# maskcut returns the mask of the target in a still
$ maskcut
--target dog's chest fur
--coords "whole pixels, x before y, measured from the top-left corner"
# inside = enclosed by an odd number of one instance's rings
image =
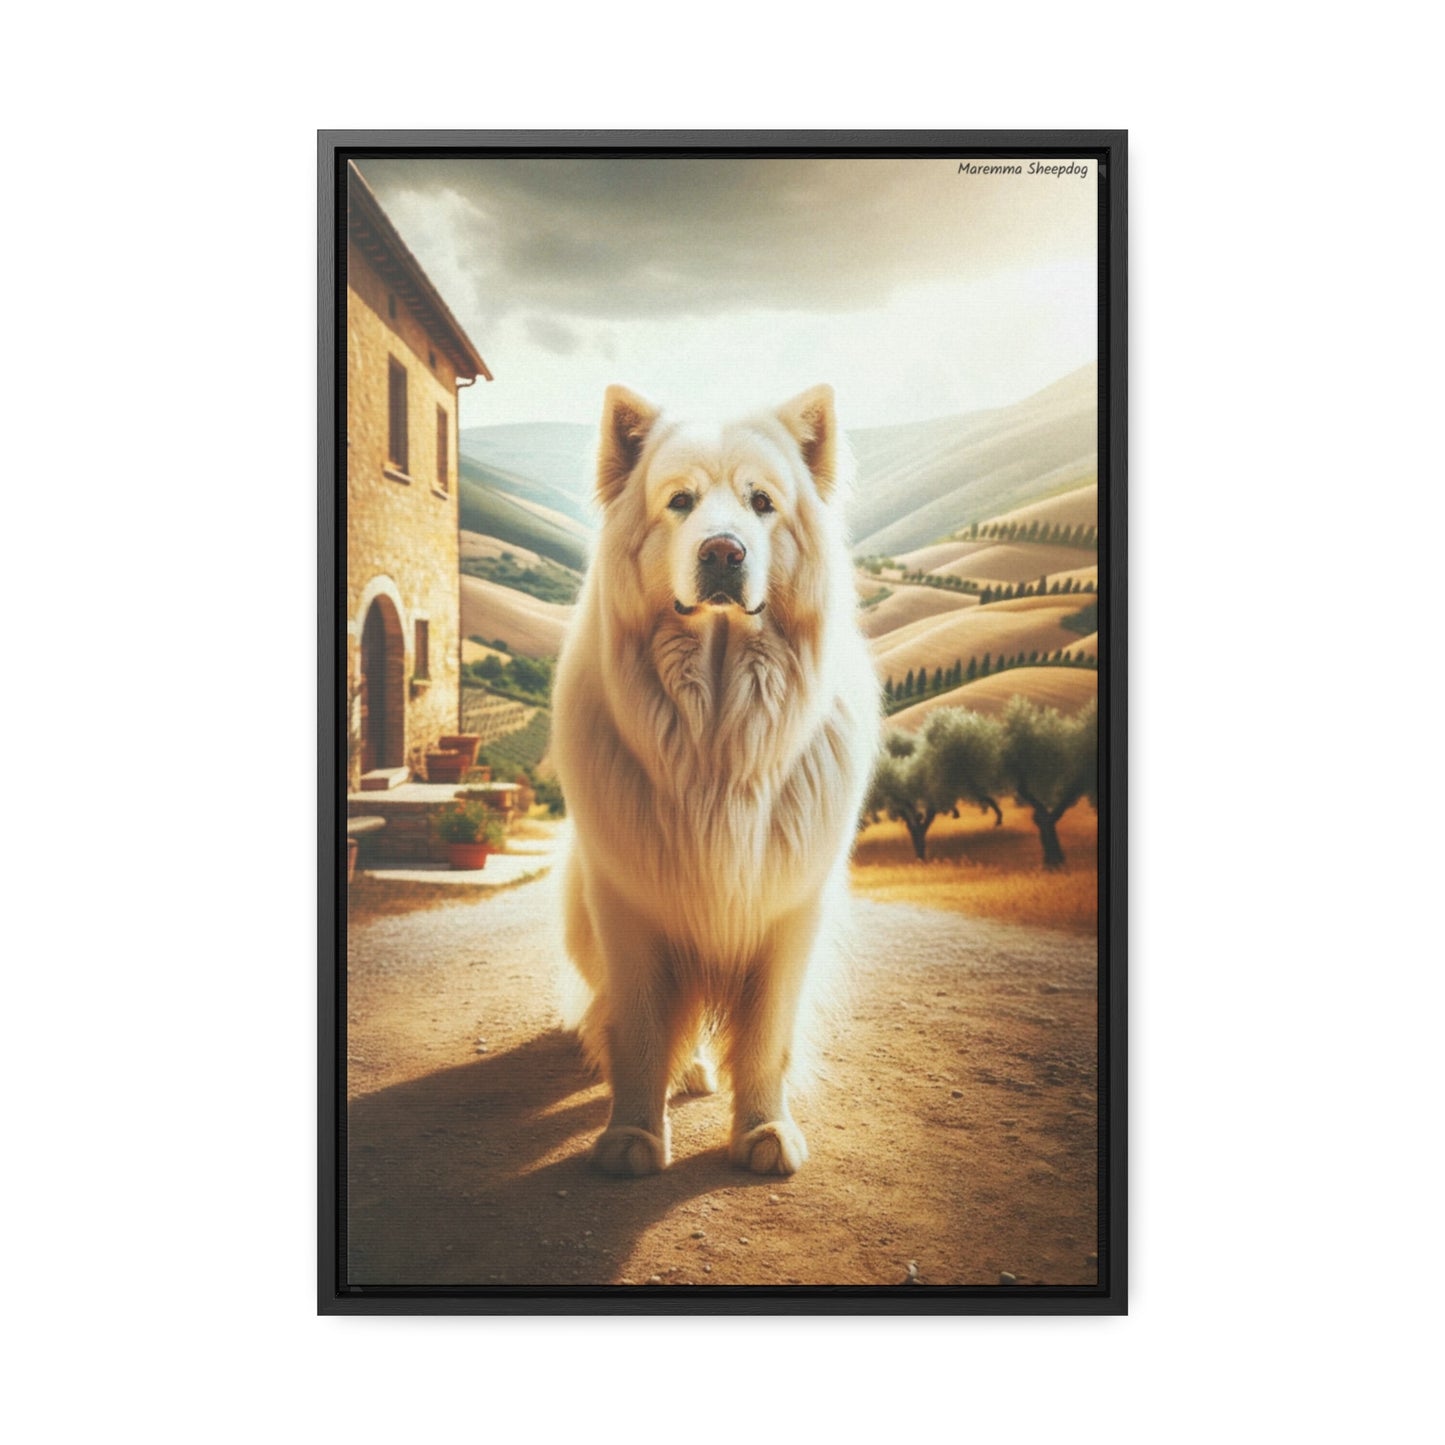
[[[745,635],[664,628],[619,670],[625,681],[606,722],[616,735],[618,773],[606,793],[629,804],[613,824],[630,828],[631,892],[683,942],[716,947],[727,940],[738,953],[774,918],[816,896],[853,834],[867,752],[856,743],[864,722],[841,689],[819,692],[815,670],[775,632],[761,630]]]

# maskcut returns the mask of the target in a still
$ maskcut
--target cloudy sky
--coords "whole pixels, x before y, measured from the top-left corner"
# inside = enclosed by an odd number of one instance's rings
[[[462,393],[463,426],[522,421],[596,421],[605,385],[620,380],[665,406],[724,414],[780,401],[823,380],[834,384],[844,425],[874,427],[1017,401],[1096,357],[1095,176],[1023,176],[966,175],[949,159],[446,159],[370,159],[359,167],[496,376]]]

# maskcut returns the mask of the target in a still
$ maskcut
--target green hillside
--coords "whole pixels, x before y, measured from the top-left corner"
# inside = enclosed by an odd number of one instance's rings
[[[520,506],[498,490],[487,468],[467,458],[459,460],[459,503],[461,528],[529,549],[578,571],[585,570],[587,555],[585,542],[560,527]]]
[[[596,523],[591,503],[596,469],[596,427],[564,423],[527,423],[468,428],[459,434],[459,452],[462,459],[487,469],[497,490],[569,516],[589,529]]]

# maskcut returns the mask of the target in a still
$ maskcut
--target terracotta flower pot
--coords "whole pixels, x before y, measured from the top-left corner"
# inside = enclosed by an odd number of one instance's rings
[[[481,742],[481,734],[459,734],[457,735],[443,735],[438,739],[437,748],[441,750],[459,753],[463,756],[465,768],[469,768],[474,764]]]
[[[429,751],[426,756],[427,760],[426,769],[428,781],[432,783],[460,783],[468,767],[463,754],[449,751]]]
[[[476,870],[484,868],[487,858],[493,850],[490,845],[484,842],[474,842],[464,843],[452,842],[447,845],[450,867],[454,870]]]

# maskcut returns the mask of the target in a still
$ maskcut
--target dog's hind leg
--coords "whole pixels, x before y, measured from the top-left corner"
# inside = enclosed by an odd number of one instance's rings
[[[787,1097],[787,1077],[793,1058],[803,984],[819,932],[819,908],[809,907],[780,922],[766,946],[766,954],[750,972],[734,1007],[729,1030],[729,1067],[734,1089],[732,1136],[728,1155],[734,1164],[762,1174],[792,1175],[809,1157],[803,1134],[791,1117]]]
[[[684,1066],[674,1091],[678,1094],[695,1096],[710,1095],[717,1092],[718,1082],[716,1070],[704,1047],[700,1043]]]

